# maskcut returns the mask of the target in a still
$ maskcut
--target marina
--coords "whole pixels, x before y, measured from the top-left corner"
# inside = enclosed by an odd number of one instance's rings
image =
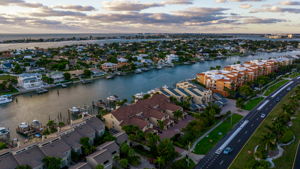
[[[234,63],[238,61],[244,61],[256,59],[287,55],[293,55],[300,54],[300,51],[291,51],[293,52],[277,53],[261,53],[253,56],[241,57],[237,56],[226,58],[228,59],[200,62],[189,65],[180,65],[173,67],[152,70],[138,74],[134,74],[123,76],[116,76],[112,79],[108,80],[104,78],[96,80],[89,84],[83,85],[79,83],[70,86],[66,88],[58,88],[54,90],[50,89],[48,93],[37,95],[33,95],[29,93],[22,95],[16,96],[14,100],[19,100],[8,104],[4,104],[0,106],[0,120],[1,126],[11,129],[11,138],[20,137],[14,132],[16,128],[15,124],[19,124],[25,121],[29,122],[37,118],[41,123],[46,123],[50,120],[54,120],[59,118],[63,121],[67,122],[69,118],[68,109],[72,107],[78,107],[84,105],[92,105],[94,101],[106,98],[113,95],[116,95],[123,99],[131,100],[133,95],[137,93],[146,92],[150,90],[164,86],[164,85],[171,86],[180,81],[193,78],[197,73],[208,70],[212,67],[219,65],[222,66]]]

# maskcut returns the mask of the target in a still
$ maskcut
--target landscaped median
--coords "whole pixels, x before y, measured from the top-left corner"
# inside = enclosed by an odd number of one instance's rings
[[[249,110],[251,110],[261,102],[264,98],[262,97],[259,97],[252,99],[247,102],[246,103],[243,107],[243,109],[251,111]]]
[[[288,106],[291,105],[292,100],[297,101],[292,104],[299,103],[299,99],[289,98],[295,94],[297,90],[299,92],[300,88],[294,89],[285,96],[282,100],[270,113],[247,142],[231,165],[229,169],[254,168],[268,168],[271,164],[263,160],[255,160],[255,158],[261,158],[261,156],[266,156],[275,155],[279,152],[276,150],[276,146],[272,146],[272,143],[276,145],[280,143],[284,143],[289,142],[287,145],[281,144],[281,148],[284,150],[282,156],[274,160],[273,160],[276,169],[288,169],[292,168],[295,154],[297,150],[297,145],[299,141],[300,137],[300,114],[298,108],[293,114],[291,119],[290,127],[285,126],[283,127],[279,127],[279,123],[276,123],[280,117],[287,117],[287,114],[291,113],[291,108]],[[254,153],[255,147],[260,145],[262,145],[268,149],[268,147],[272,151],[266,152],[265,148],[262,149],[263,153]],[[280,137],[280,139],[273,139],[278,137],[276,133],[280,132],[284,133]],[[261,146],[256,151],[261,151]],[[293,97],[299,98],[299,93],[298,95]],[[292,137],[295,136],[295,139]],[[273,143],[276,142],[277,144]]]
[[[219,141],[232,129],[235,124],[239,122],[242,118],[242,116],[237,114],[233,114],[231,119],[231,117],[230,117],[227,119],[216,128],[212,131],[204,138],[198,142],[193,152],[197,154],[207,154],[216,144]]]
[[[264,95],[267,96],[268,96],[276,90],[288,82],[290,80],[284,80],[280,81],[271,86],[265,91]]]

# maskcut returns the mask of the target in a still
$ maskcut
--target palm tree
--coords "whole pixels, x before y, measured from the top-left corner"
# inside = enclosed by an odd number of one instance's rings
[[[28,165],[20,165],[15,168],[17,169],[32,169],[32,167]]]
[[[158,127],[162,130],[164,129],[164,125],[163,121],[159,120],[156,122],[158,123]]]
[[[182,118],[183,114],[180,110],[176,110],[178,111],[174,111],[173,114],[176,120],[179,120],[177,119]]]
[[[261,140],[264,145],[265,145],[265,149],[268,150],[268,148],[274,149],[276,146],[276,136],[272,133],[269,132],[264,135],[263,136]]]
[[[158,159],[155,160],[155,164],[156,162],[159,166],[159,169],[161,169],[161,168],[164,164],[165,163],[164,159],[160,156],[156,158]]]
[[[62,163],[62,159],[61,158],[51,157],[48,156],[46,157],[42,160],[46,169],[58,169],[60,168]]]

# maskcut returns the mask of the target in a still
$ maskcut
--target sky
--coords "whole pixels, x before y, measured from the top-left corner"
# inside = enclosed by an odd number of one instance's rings
[[[300,0],[0,0],[0,33],[71,33],[300,33]]]

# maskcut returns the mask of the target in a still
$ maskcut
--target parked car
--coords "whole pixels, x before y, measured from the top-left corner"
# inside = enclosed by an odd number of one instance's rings
[[[261,118],[265,118],[266,115],[265,114],[261,114],[260,118],[261,116]]]
[[[276,101],[277,102],[281,101],[280,100],[277,96]]]

